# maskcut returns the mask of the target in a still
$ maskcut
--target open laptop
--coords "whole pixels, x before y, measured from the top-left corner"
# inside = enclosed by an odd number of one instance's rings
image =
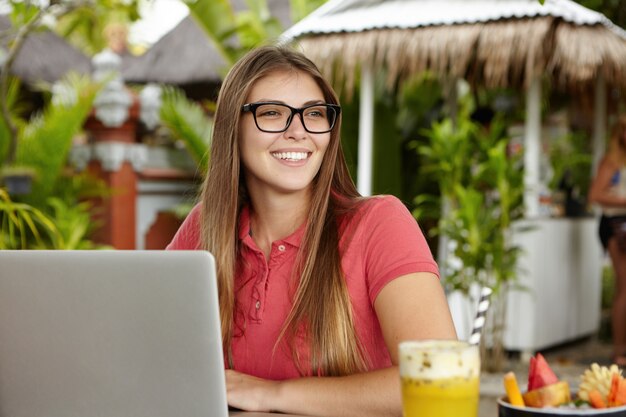
[[[228,417],[214,260],[210,253],[198,251],[0,251],[0,417],[89,417],[93,416],[136,417]]]

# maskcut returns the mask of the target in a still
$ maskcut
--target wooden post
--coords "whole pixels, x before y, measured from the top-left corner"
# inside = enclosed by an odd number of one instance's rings
[[[136,249],[135,235],[137,184],[137,177],[130,163],[122,162],[120,168],[114,171],[107,171],[100,160],[94,159],[88,164],[88,172],[98,178],[102,179],[111,190],[111,196],[94,200],[97,207],[94,219],[100,226],[94,236],[94,241],[103,244],[110,245],[117,249]]]
[[[136,99],[128,119],[119,127],[106,127],[92,114],[85,124],[85,128],[91,135],[92,140],[91,149],[91,158],[87,166],[87,170],[96,177],[104,181],[111,191],[111,196],[92,200],[96,207],[96,216],[93,220],[99,223],[99,228],[94,237],[96,242],[112,246],[116,249],[136,249],[136,243],[136,208],[138,177],[136,171],[143,162],[145,150],[140,145],[136,144],[136,129],[138,121],[138,103]]]

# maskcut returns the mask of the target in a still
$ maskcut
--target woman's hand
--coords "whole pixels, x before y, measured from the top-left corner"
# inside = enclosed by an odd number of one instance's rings
[[[268,412],[273,411],[270,405],[272,398],[276,398],[280,382],[274,381],[266,380],[231,370],[225,370],[227,394],[227,397],[229,406],[248,411]]]

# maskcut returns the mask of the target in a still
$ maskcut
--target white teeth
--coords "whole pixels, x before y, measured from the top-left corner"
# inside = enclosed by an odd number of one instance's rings
[[[308,153],[304,152],[276,152],[271,154],[276,158],[283,160],[298,161],[306,159],[308,157]]]

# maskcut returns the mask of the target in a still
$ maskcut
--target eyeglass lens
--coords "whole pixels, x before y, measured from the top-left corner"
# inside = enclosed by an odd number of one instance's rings
[[[281,132],[286,130],[292,119],[292,110],[290,107],[280,104],[269,103],[260,105],[256,108],[255,115],[256,122],[259,129],[269,132]],[[330,131],[334,125],[336,117],[336,110],[329,106],[322,104],[304,108],[301,113],[302,117],[302,121],[306,130],[312,133],[322,133]],[[297,117],[294,113],[293,117]]]

